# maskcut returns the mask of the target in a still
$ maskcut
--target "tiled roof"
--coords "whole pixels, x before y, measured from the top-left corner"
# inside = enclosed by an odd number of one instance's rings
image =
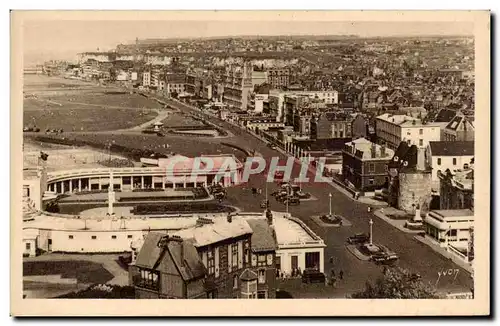
[[[245,269],[240,276],[240,279],[244,281],[250,281],[255,280],[258,278],[256,273],[249,269]]]
[[[173,240],[167,243],[166,247],[162,247],[158,246],[159,241],[167,234],[163,233],[155,232],[150,232],[146,238],[137,257],[136,266],[151,269],[166,268],[161,264],[164,262],[173,262],[184,280],[188,280],[204,276],[206,272],[205,268],[199,257],[198,253],[194,245],[194,240],[190,239],[184,239],[180,242]],[[174,246],[177,246],[182,245],[183,257],[184,261],[182,261],[180,250],[175,250]],[[166,260],[162,261],[166,254],[170,254],[172,260]]]
[[[256,252],[263,251],[267,251],[276,250],[277,246],[272,230],[268,224],[267,220],[254,219],[250,219],[247,221],[253,231],[252,235],[251,240],[252,251]]]
[[[456,141],[452,142],[440,141],[430,141],[429,144],[431,148],[431,152],[433,156],[470,156],[474,155],[474,141]]]
[[[434,120],[434,122],[449,122],[455,117],[456,113],[456,111],[449,109],[441,109],[437,114],[437,115]]]
[[[252,229],[245,220],[234,219],[231,223],[224,221],[217,221],[212,224],[207,224],[198,227],[182,230],[175,233],[185,239],[193,238],[195,247],[200,247],[216,243],[231,238],[235,238],[247,234],[252,234]]]
[[[150,268],[150,269],[154,267],[160,257],[163,250],[158,247],[158,243],[161,238],[167,234],[156,232],[149,232],[148,236],[146,237],[140,251],[137,256],[136,265],[140,267]]]
[[[185,239],[182,243],[184,252],[183,253],[184,263],[181,261],[180,252],[175,250],[170,250],[173,260],[176,264],[184,280],[188,280],[203,277],[206,273],[206,269],[202,262],[194,245],[194,241],[191,239]],[[172,244],[174,243],[169,243],[169,248]]]
[[[392,160],[388,163],[389,168],[396,168],[402,170],[412,169],[416,167],[417,162],[417,158],[418,148],[414,145],[410,146],[405,142],[401,142],[395,152]],[[406,164],[405,166],[405,162],[409,162]]]

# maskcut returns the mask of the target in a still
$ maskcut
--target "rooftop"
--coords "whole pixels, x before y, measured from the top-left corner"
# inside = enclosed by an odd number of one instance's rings
[[[472,210],[468,209],[457,209],[453,210],[435,210],[431,211],[443,217],[450,217],[469,216],[473,216],[474,214]]]
[[[352,153],[363,160],[384,159],[389,159],[393,157],[394,151],[390,149],[374,143],[364,138],[359,138],[359,139],[346,143],[346,149],[351,153]],[[372,150],[374,150],[375,157],[372,157]],[[362,156],[356,155],[359,150]],[[382,148],[385,151],[382,154]]]
[[[175,233],[177,235],[185,239],[193,238],[195,247],[201,247],[223,241],[227,239],[234,238],[247,234],[252,234],[253,230],[245,220],[235,219],[230,223],[226,220],[219,219],[213,221],[213,224],[207,224],[183,230]]]
[[[251,241],[252,251],[257,252],[261,251],[265,251],[276,250],[276,242],[272,230],[268,224],[267,220],[261,219],[249,219],[247,222],[253,230],[253,235],[252,233]]]
[[[474,141],[456,141],[452,142],[440,141],[430,141],[429,144],[433,156],[474,156]]]

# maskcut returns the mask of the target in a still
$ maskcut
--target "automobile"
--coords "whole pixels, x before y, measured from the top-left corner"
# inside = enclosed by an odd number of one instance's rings
[[[293,205],[299,205],[300,203],[300,199],[297,197],[288,197],[290,198],[286,198],[283,202],[284,204]]]
[[[260,206],[260,208],[265,208],[269,207],[269,200],[262,200]]]
[[[363,233],[360,233],[356,234],[354,236],[348,237],[347,242],[350,244],[360,244],[365,243],[369,241],[369,237],[367,234]]]
[[[274,150],[275,149],[278,147],[274,144],[273,143],[269,143],[268,146],[269,148]]]
[[[158,131],[157,134],[157,136],[162,137],[163,137],[166,135],[162,132]]]
[[[395,254],[380,253],[372,255],[371,259],[376,263],[380,264],[389,265],[393,264],[400,258]]]
[[[300,191],[295,192],[295,193],[298,197],[302,199],[305,199],[311,196],[307,193],[305,193],[300,190]]]
[[[279,195],[279,191],[275,191],[270,194],[272,197],[277,197],[275,196]]]
[[[302,276],[302,282],[305,283],[325,283],[325,275],[318,270],[316,269],[307,268],[303,271]]]

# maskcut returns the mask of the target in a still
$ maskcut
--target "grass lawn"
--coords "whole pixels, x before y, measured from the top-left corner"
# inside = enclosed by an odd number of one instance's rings
[[[76,278],[79,283],[104,283],[112,279],[113,275],[100,264],[88,261],[70,260],[72,261],[33,261],[23,262],[23,276],[44,275],[56,275],[60,274],[62,278]]]
[[[53,129],[58,129],[62,128],[65,131],[93,131],[112,130],[130,128],[146,122],[155,118],[158,114],[154,111],[142,110],[116,109],[91,108],[83,110],[63,110],[59,109],[55,110],[50,109],[46,110],[29,111],[25,111],[23,115],[24,119],[24,125],[35,125],[44,131],[48,128]]]
[[[164,127],[168,128],[177,127],[200,126],[204,126],[204,124],[200,121],[194,119],[186,115],[185,115],[178,113],[171,113],[167,118],[162,121],[164,125]]]
[[[164,106],[155,101],[138,94],[118,94],[94,93],[90,94],[86,94],[76,95],[70,95],[62,97],[56,97],[52,98],[55,102],[60,102],[64,104],[79,103],[107,106],[116,106],[132,108],[162,108]]]
[[[50,109],[82,109],[100,107],[121,108],[154,109],[164,108],[162,104],[138,94],[120,93],[88,92],[74,92],[70,94],[60,95],[49,95],[25,98],[23,102],[23,107],[24,111]]]
[[[68,139],[73,139],[98,143],[105,144],[112,142],[117,145],[125,146],[130,149],[146,150],[151,150],[159,153],[168,154],[172,152],[191,157],[198,156],[204,154],[234,154],[238,159],[243,160],[244,153],[236,149],[225,146],[213,141],[186,136],[185,138],[179,138],[159,137],[156,135],[140,134],[142,135],[124,134],[77,134],[64,137]]]

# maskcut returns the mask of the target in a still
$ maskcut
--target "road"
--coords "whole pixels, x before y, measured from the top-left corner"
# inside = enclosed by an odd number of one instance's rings
[[[341,269],[344,273],[344,278],[333,292],[347,294],[363,289],[366,281],[373,281],[382,274],[382,268],[370,262],[360,261],[345,249],[345,241],[348,236],[360,232],[369,233],[369,220],[373,219],[373,242],[384,245],[396,252],[400,258],[398,265],[422,276],[423,280],[436,285],[438,291],[449,292],[469,292],[473,285],[473,281],[468,272],[415,239],[413,235],[402,232],[396,228],[368,212],[367,205],[360,203],[345,195],[335,188],[325,183],[319,183],[309,182],[302,185],[303,190],[310,193],[319,200],[302,202],[299,206],[290,206],[290,213],[303,221],[315,232],[322,237],[327,245],[325,252],[325,273],[333,268],[338,276]],[[262,195],[251,195],[250,187],[258,187],[265,189],[265,176],[261,174],[250,177],[248,184],[228,190],[228,201],[246,212],[260,210],[260,202],[264,197],[265,190]],[[241,147],[256,150],[268,161],[273,157],[286,158],[276,150],[273,150],[252,135],[228,123],[214,118],[208,117],[210,121],[232,132],[235,136],[224,140]],[[332,194],[332,211],[345,217],[353,224],[349,227],[326,228],[317,224],[310,216],[328,213],[329,207],[328,193]],[[191,107],[175,101],[167,101],[173,108],[200,113]],[[438,278],[438,273],[448,269],[457,270],[459,274]],[[270,198],[271,209],[285,211],[284,205]],[[300,169],[299,164],[294,164],[292,177],[298,176]],[[268,182],[268,192],[270,193],[276,189],[277,185]],[[328,258],[333,256],[333,264]]]

